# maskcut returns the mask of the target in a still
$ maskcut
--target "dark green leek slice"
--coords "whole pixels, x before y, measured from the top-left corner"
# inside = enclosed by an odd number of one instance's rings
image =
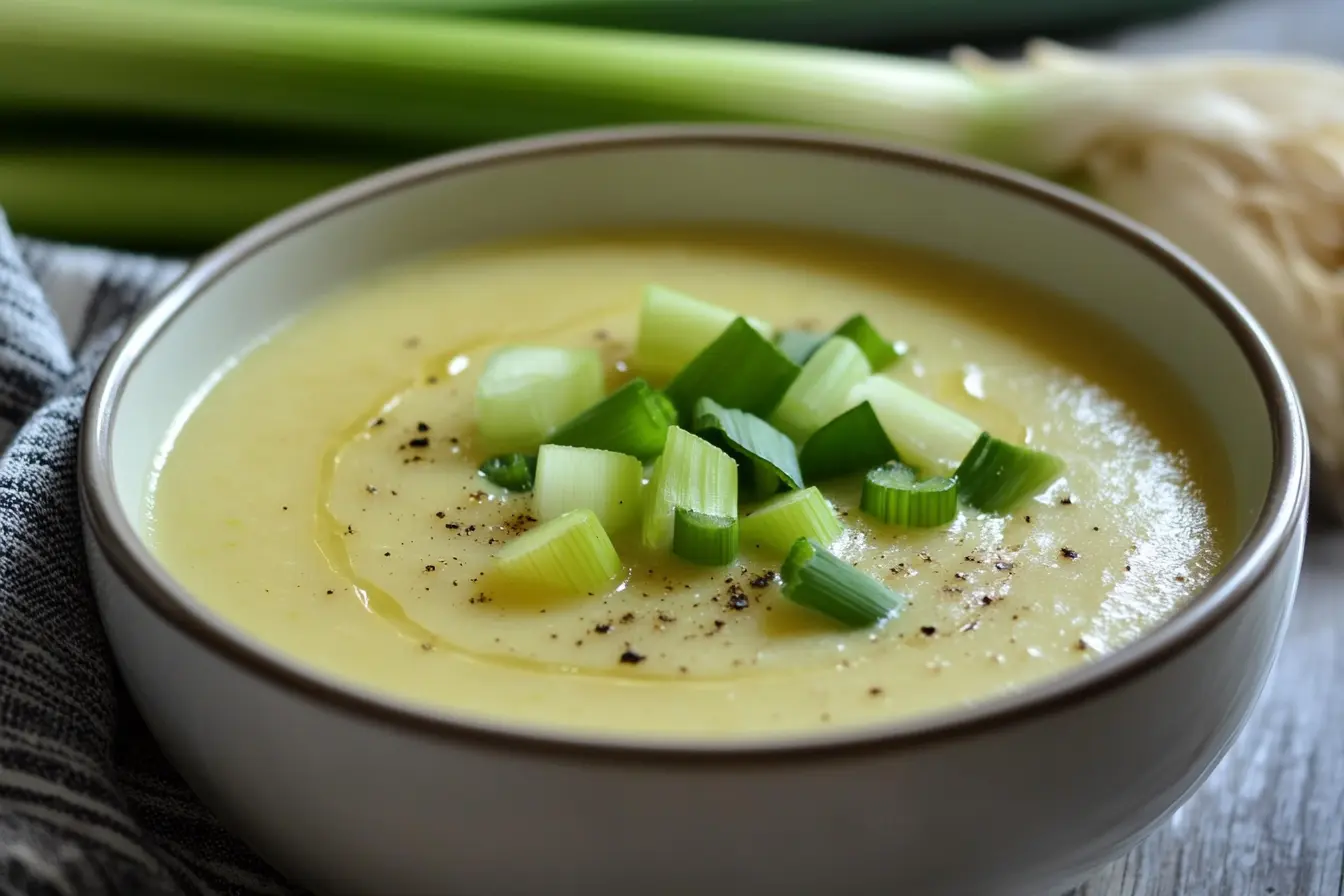
[[[739,543],[739,524],[738,519],[690,511],[680,507],[675,510],[674,531],[672,549],[674,555],[693,564],[708,566],[723,566],[732,563],[737,558]]]
[[[684,424],[692,423],[696,401],[705,396],[724,406],[742,410],[766,418],[779,402],[801,370],[744,318],[739,317],[713,342],[683,368],[666,388],[665,393],[676,408]]]
[[[552,444],[597,449],[631,455],[648,462],[662,452],[668,428],[677,422],[676,410],[667,398],[655,390],[644,379],[634,379],[559,427],[545,442]]]
[[[879,372],[899,360],[905,352],[896,345],[882,336],[863,314],[859,314],[848,319],[835,330],[834,335],[846,337],[856,343],[866,356],[874,373]]]
[[[800,451],[799,462],[804,479],[809,482],[823,481],[863,472],[890,461],[899,459],[897,451],[884,431],[870,402],[864,401],[827,423],[807,440]]]
[[[491,457],[482,464],[477,472],[491,482],[509,491],[526,492],[533,490],[536,467],[536,457],[519,453],[509,453]]]
[[[862,511],[885,523],[913,528],[926,528],[944,525],[956,518],[958,489],[955,479],[944,477],[933,477],[919,481],[914,470],[897,462],[890,462],[868,472],[864,480],[860,506]]]
[[[988,512],[1008,512],[1021,501],[1038,494],[1065,472],[1064,462],[1051,454],[1001,440],[982,432],[955,472],[962,499],[969,505]]]
[[[868,627],[896,615],[904,609],[909,600],[806,538],[800,538],[792,547],[781,569],[782,593],[789,600],[852,628]]]
[[[726,408],[709,398],[701,398],[696,405],[694,420],[694,433],[725,451],[737,461],[739,466],[739,492],[748,500],[763,500],[782,489],[791,490],[802,488],[803,477],[799,469],[796,448],[789,438],[755,415],[732,408]]]

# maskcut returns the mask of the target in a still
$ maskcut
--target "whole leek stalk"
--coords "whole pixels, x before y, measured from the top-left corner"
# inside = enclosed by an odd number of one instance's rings
[[[124,247],[152,247],[155,251],[193,252],[323,191],[378,170],[376,162],[314,160],[298,156],[254,157],[200,153],[178,153],[157,149],[112,149],[50,147],[0,151],[0,209],[21,229],[73,241],[111,242]]]
[[[1283,352],[1306,402],[1317,456],[1344,507],[1344,130],[1344,69],[1321,63],[1256,58],[1119,59],[1034,44],[1020,62],[999,64],[962,51],[946,64],[840,51],[717,39],[613,32],[534,24],[175,0],[0,0],[0,113],[127,114],[197,125],[276,129],[415,155],[465,143],[593,125],[663,121],[761,121],[836,129],[978,155],[1071,183],[1086,183],[1093,194],[1164,233],[1224,280],[1260,320]],[[17,192],[0,144],[0,206]],[[53,193],[46,207],[81,214],[48,178]],[[236,215],[221,215],[218,237],[237,226]],[[42,204],[29,188],[26,206]],[[195,187],[208,199],[207,177]]]

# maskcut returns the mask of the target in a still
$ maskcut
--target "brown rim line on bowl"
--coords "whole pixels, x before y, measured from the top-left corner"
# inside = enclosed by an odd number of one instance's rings
[[[471,740],[511,750],[583,753],[606,760],[701,762],[796,760],[806,754],[857,754],[965,737],[1059,711],[1158,668],[1204,636],[1244,601],[1291,545],[1307,499],[1308,455],[1303,414],[1283,363],[1241,305],[1191,259],[1157,235],[1090,200],[1052,184],[996,166],[864,140],[761,127],[688,125],[606,129],[509,142],[428,159],[375,175],[313,199],[251,229],[198,261],[123,337],[95,379],[85,414],[79,460],[81,500],[87,526],[110,564],[154,614],[216,656],[288,690],[364,718],[442,738]],[[1260,514],[1232,558],[1188,605],[1150,632],[1113,653],[1016,693],[884,726],[825,734],[724,741],[639,738],[555,732],[528,726],[468,720],[345,684],[311,670],[238,632],[199,605],[152,557],[114,497],[108,438],[127,377],[164,328],[203,290],[252,256],[284,238],[352,206],[446,176],[526,160],[624,150],[635,146],[771,147],[867,159],[950,175],[1044,205],[1141,252],[1199,297],[1241,347],[1270,410],[1273,462],[1268,494]]]

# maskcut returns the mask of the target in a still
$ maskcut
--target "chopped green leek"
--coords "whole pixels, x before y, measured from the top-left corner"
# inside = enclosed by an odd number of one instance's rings
[[[739,317],[681,371],[666,388],[665,393],[677,408],[683,422],[691,424],[696,401],[703,397],[709,397],[726,407],[736,408],[763,417],[768,416],[799,374],[799,368],[744,318]]]
[[[595,593],[606,590],[623,570],[618,554],[593,511],[586,509],[577,509],[527,531],[508,542],[494,557],[495,570],[504,578],[516,584],[576,594]]]
[[[963,500],[969,505],[988,512],[1007,512],[1019,502],[1038,493],[1064,473],[1065,466],[1062,460],[1048,453],[1009,443],[982,432],[956,471]]]
[[[822,545],[830,545],[842,534],[844,528],[834,511],[816,486],[780,495],[745,516],[741,522],[741,538],[745,545],[785,552],[800,538],[808,538]]]
[[[676,410],[665,396],[651,388],[644,379],[635,379],[623,385],[604,399],[561,426],[546,441],[553,444],[600,449],[634,456],[647,462],[661,453],[668,427],[676,422]]]
[[[691,511],[678,507],[675,512],[674,533],[672,551],[674,555],[693,564],[709,566],[723,566],[731,563],[736,559],[739,543],[739,524],[736,518],[717,516]]]
[[[498,350],[487,360],[476,389],[475,408],[477,427],[485,442],[495,451],[528,450],[535,448],[559,425],[600,400],[603,395],[603,372],[599,354],[591,350],[527,346],[512,346]]]
[[[739,491],[754,499],[765,499],[781,489],[801,489],[803,479],[798,464],[796,449],[792,441],[760,418],[746,412],[723,407],[710,398],[700,398],[695,407],[694,428],[697,435],[725,451],[739,463]]]
[[[981,427],[952,410],[900,383],[882,376],[872,376],[859,383],[849,393],[848,404],[852,406],[869,400],[882,428],[903,461],[928,474],[946,474],[954,469],[979,436]]]
[[[660,285],[651,284],[646,289],[639,319],[639,326],[633,363],[636,370],[653,379],[666,380],[674,376],[725,331],[739,317],[735,312],[692,297]],[[748,318],[748,322],[767,339],[772,335],[772,328],[765,322]]]
[[[872,368],[860,347],[846,337],[830,338],[811,355],[771,416],[771,422],[796,441],[803,442],[817,430],[846,409],[849,390],[872,374]]]
[[[862,472],[898,458],[897,452],[881,426],[870,402],[864,401],[835,418],[814,433],[804,444],[799,454],[800,467],[806,481],[823,481]]]
[[[865,315],[859,314],[853,316],[840,325],[835,331],[835,335],[845,337],[853,341],[865,354],[874,372],[879,372],[899,360],[904,353],[898,346],[884,338],[869,321]]]
[[[895,592],[806,538],[800,538],[793,545],[781,569],[782,591],[784,596],[795,603],[820,613],[848,627],[858,628],[870,626],[883,621],[901,612],[909,600],[905,596]]]
[[[511,453],[491,457],[480,466],[478,472],[492,483],[509,491],[526,492],[533,489],[537,466],[537,457],[518,453]]]
[[[669,550],[673,543],[675,510],[679,508],[718,517],[737,518],[737,463],[726,453],[708,442],[678,427],[670,427],[663,453],[656,462],[645,493],[642,538],[644,545],[655,550]]]
[[[806,330],[794,330],[783,330],[777,334],[775,341],[780,350],[795,363],[801,366],[806,363],[815,351],[830,337],[826,334],[821,334]]]
[[[585,508],[593,511],[608,534],[620,532],[638,519],[641,509],[642,465],[634,456],[596,449],[547,444],[540,448],[536,466],[536,482],[533,503],[535,515],[544,522],[576,509]]]
[[[866,513],[885,523],[913,528],[924,528],[945,525],[955,518],[957,511],[957,484],[954,478],[938,477],[919,480],[912,469],[897,462],[891,462],[867,472],[864,480],[860,507]]]

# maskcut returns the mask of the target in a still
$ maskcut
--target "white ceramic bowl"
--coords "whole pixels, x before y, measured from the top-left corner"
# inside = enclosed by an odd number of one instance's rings
[[[1227,750],[1260,693],[1282,637],[1299,575],[1309,464],[1302,413],[1282,364],[1241,308],[1185,256],[1126,220],[1063,190],[998,169],[856,140],[750,128],[687,127],[604,131],[513,143],[435,158],[361,181],[272,219],[203,259],[130,331],[101,372],[89,403],[80,462],[86,527],[100,610],[131,693],[166,751],[202,798],[276,867],[322,893],[480,895],[522,894],[875,894],[1034,896],[1057,891],[1133,845],[1187,797]],[[1213,582],[1173,619],[1133,645],[1030,690],[964,709],[863,731],[737,744],[636,742],[486,723],[406,703],[312,671],[224,621],[191,597],[155,560],[138,536],[142,491],[160,441],[192,392],[227,358],[345,282],[392,262],[474,241],[577,228],[701,221],[796,225],[852,233],[944,251],[1040,284],[1107,320],[1167,363],[1209,416],[1232,462],[1240,549]]]

